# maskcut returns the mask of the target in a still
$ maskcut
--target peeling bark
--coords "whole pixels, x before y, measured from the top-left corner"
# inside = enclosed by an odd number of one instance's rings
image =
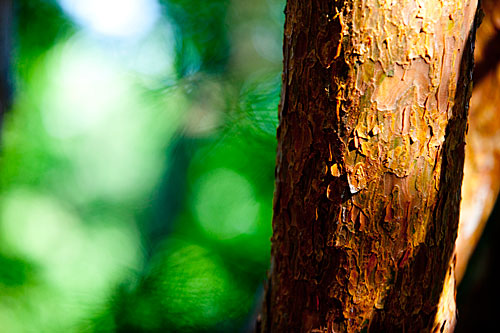
[[[371,331],[448,331],[453,329],[455,320],[455,290],[453,250],[457,232],[464,154],[464,138],[471,87],[473,44],[477,1],[380,1],[370,0],[334,1],[318,0],[310,1],[288,0],[286,10],[283,84],[279,114],[278,145],[272,243],[272,264],[260,326],[263,332],[356,332],[365,329]]]

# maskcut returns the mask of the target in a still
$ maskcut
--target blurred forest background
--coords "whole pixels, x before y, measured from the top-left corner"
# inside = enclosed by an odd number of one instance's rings
[[[14,103],[3,119],[0,169],[0,332],[166,332],[170,331],[223,332],[241,331],[250,325],[269,263],[278,101],[280,91],[284,0],[214,0],[203,2],[192,0],[19,0],[14,3],[12,34],[12,76],[14,84]],[[470,294],[482,273],[468,277],[465,298]]]
[[[283,0],[215,0],[204,2],[189,0],[62,0],[58,1],[26,0],[14,2],[12,71],[16,89],[12,109],[5,115],[2,135],[0,225],[0,332],[182,331],[235,331],[245,326],[269,264],[277,114],[280,86],[282,29],[284,21]]]

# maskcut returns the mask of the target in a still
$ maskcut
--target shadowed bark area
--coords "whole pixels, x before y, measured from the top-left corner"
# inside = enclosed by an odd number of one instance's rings
[[[313,1],[288,0],[286,10],[283,84],[279,114],[278,145],[272,243],[272,263],[260,328],[265,332],[355,332],[365,329],[372,331],[448,331],[453,329],[455,321],[455,289],[453,252],[457,229],[464,156],[464,138],[471,87],[474,22],[477,4],[475,0],[459,2],[427,1]]]

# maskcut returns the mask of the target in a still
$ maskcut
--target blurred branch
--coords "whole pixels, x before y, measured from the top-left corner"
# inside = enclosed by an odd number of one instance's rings
[[[481,2],[485,16],[476,36],[475,60],[476,64],[473,77],[474,87],[470,102],[469,117],[469,128],[466,140],[464,174],[462,189],[462,197],[458,235],[456,244],[457,260],[455,273],[458,283],[462,280],[468,261],[474,250],[492,210],[500,189],[500,95],[497,88],[500,81],[499,63],[500,59],[500,2],[492,0],[488,0]]]
[[[0,125],[1,127],[3,115],[10,107],[12,100],[12,91],[10,67],[10,62],[12,26],[12,4],[11,0],[0,0]]]

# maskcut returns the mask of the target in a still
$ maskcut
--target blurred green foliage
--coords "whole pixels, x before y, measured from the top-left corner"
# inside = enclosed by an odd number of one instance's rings
[[[214,1],[174,0],[153,1],[159,12],[146,34],[130,37],[107,35],[100,31],[73,19],[81,1],[20,0],[16,2],[13,71],[17,81],[14,105],[5,118],[0,163],[0,332],[98,332],[239,331],[249,324],[269,262],[277,112],[280,88],[283,0],[218,0]],[[114,12],[102,22],[139,15],[140,11],[119,12],[131,1],[88,1],[84,16]]]
[[[230,4],[230,0],[214,0],[201,3],[199,1],[185,0],[163,0],[165,7],[165,12],[175,25],[177,34],[175,47],[176,53],[176,67],[177,71],[181,77],[200,71],[208,73],[224,73],[226,69],[230,54],[230,48],[226,23],[227,15],[227,11]]]

